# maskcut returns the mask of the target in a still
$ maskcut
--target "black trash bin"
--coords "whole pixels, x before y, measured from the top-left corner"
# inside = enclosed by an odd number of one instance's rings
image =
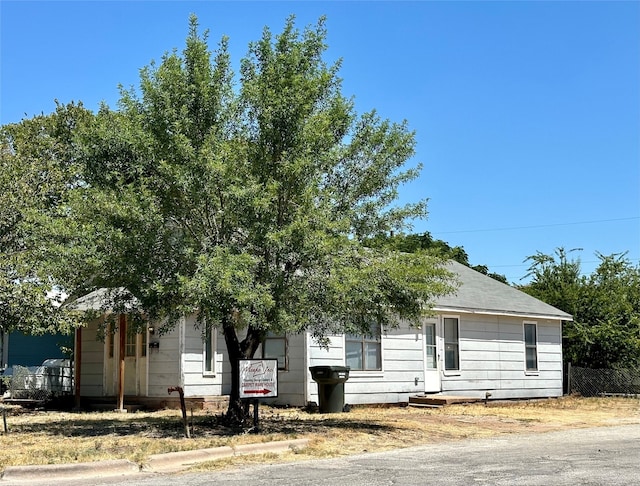
[[[350,367],[340,366],[314,366],[309,368],[313,379],[318,383],[319,409],[320,413],[331,413],[342,412],[344,408],[344,383],[348,380],[349,376]]]

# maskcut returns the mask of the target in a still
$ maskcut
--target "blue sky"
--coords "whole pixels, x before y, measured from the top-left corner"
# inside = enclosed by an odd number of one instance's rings
[[[237,67],[250,41],[258,39],[265,25],[277,34],[291,13],[301,28],[327,15],[328,41],[327,61],[342,58],[343,93],[354,97],[359,113],[375,108],[381,116],[396,121],[407,120],[417,137],[417,154],[410,164],[423,163],[421,178],[402,189],[401,200],[408,202],[429,197],[429,218],[414,224],[414,232],[429,231],[436,237],[465,248],[472,264],[484,264],[518,284],[527,271],[526,257],[539,251],[550,254],[558,247],[583,249],[572,254],[582,259],[584,272],[591,273],[597,262],[596,254],[626,253],[635,264],[640,260],[640,1],[567,2],[332,2],[100,1],[41,2],[1,0],[0,5],[0,123],[5,124],[55,110],[55,98],[64,103],[76,100],[95,110],[102,100],[115,109],[119,94],[117,85],[138,85],[138,70],[174,48],[183,49],[190,13],[196,13],[203,29],[209,29],[212,49],[223,34],[229,36],[231,52]]]

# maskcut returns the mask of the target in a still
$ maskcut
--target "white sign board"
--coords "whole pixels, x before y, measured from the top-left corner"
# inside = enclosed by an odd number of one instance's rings
[[[240,368],[240,398],[260,398],[277,397],[277,387],[278,369],[277,360],[265,359],[267,360],[240,360],[239,364]]]

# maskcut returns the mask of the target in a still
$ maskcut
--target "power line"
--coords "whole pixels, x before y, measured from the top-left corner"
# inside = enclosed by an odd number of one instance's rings
[[[519,267],[524,267],[531,266],[531,264],[529,263],[522,263],[520,264],[514,264],[492,265],[486,265],[491,269],[496,268]],[[584,261],[580,260],[580,264],[591,264],[600,263],[600,260],[598,260]],[[640,262],[640,258],[628,258],[627,260],[631,262]]]
[[[515,269],[518,268],[523,269],[523,267],[531,267],[531,264],[525,263],[520,264],[489,265],[487,265],[487,268],[495,273],[502,274],[506,277],[508,281],[515,284],[519,281],[523,281],[528,275],[518,277],[514,276]],[[589,271],[581,267],[580,276],[588,276],[593,273],[596,269]],[[589,261],[580,261],[580,264],[585,264],[587,265],[601,263],[601,260],[591,260]],[[640,263],[640,258],[628,258],[627,260],[632,264]],[[510,269],[506,271],[501,269],[506,269]]]
[[[590,224],[636,220],[640,220],[640,216],[635,217],[619,218],[614,219],[596,220],[576,222],[562,223],[526,226],[485,229],[464,230],[446,231],[431,233],[434,235],[470,233],[484,232],[507,231],[529,229],[534,229],[554,227]]]

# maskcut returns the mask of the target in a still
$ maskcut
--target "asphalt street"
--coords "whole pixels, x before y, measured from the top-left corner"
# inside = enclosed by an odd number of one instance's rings
[[[280,485],[315,486],[330,484],[331,486],[436,485],[440,486],[481,484],[496,485],[572,485],[640,485],[640,425],[578,429],[526,435],[508,435],[487,439],[462,440],[379,453],[365,454],[335,459],[305,461],[296,463],[250,466],[239,469],[212,472],[171,475],[161,474],[130,476],[94,482],[87,478],[82,481],[64,483],[89,485],[166,486],[178,484],[185,486],[217,485],[226,486],[268,486]]]

